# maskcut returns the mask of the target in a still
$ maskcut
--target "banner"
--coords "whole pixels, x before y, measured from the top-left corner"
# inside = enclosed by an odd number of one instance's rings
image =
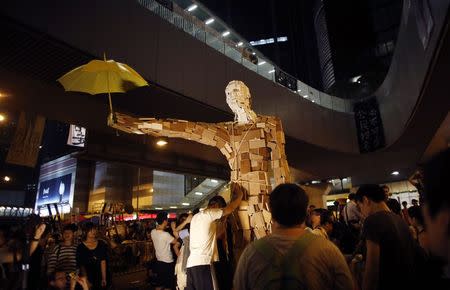
[[[359,144],[360,152],[363,153],[372,152],[385,146],[384,130],[381,117],[379,111],[378,104],[375,97],[369,100],[357,103],[354,106],[354,113]]]
[[[36,201],[36,208],[42,205],[55,203],[59,204],[66,203],[71,204],[70,198],[72,186],[72,173],[62,176],[58,177],[44,181],[40,182],[39,186],[39,190]]]
[[[41,143],[43,133],[45,126],[45,118],[38,115],[21,112],[15,134],[11,143],[6,160],[7,163],[31,167],[35,167],[39,153],[39,147]]]
[[[67,143],[68,145],[80,147],[85,147],[86,133],[86,128],[80,126],[74,125],[71,124],[70,126],[68,138]]]

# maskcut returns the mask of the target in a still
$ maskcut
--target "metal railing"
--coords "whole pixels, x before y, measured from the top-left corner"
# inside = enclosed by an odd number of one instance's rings
[[[226,26],[219,18],[212,14],[204,7],[203,12],[207,14],[216,21],[220,23],[224,31],[218,31],[207,24],[173,2],[173,11],[163,6],[154,0],[137,0],[138,3],[178,28],[189,34],[193,37],[203,42],[236,62],[257,73],[267,79],[272,81],[298,95],[316,104],[329,109],[341,112],[352,113],[353,109],[351,100],[344,99],[329,95],[314,88],[298,80],[284,72],[234,31]],[[277,81],[275,75],[280,72],[294,81],[296,84],[291,81],[288,86]],[[226,30],[230,33],[226,37],[222,35]],[[233,35],[233,37],[228,36]]]

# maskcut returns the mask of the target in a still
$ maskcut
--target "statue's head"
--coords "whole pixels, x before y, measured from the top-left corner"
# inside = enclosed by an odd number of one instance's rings
[[[249,89],[242,81],[234,80],[227,85],[225,90],[226,96],[226,101],[230,108],[235,114],[240,122],[247,122],[253,119],[255,114],[251,109],[251,97]]]
[[[236,111],[239,107],[240,110],[247,108],[250,108],[250,101],[251,97],[250,92],[247,86],[241,81],[234,80],[230,81],[225,90],[226,94],[226,101],[232,111],[236,113]]]

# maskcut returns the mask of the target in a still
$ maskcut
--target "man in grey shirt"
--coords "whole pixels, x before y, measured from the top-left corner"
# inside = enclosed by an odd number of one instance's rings
[[[277,271],[272,271],[275,259],[267,259],[267,255],[262,252],[258,244],[264,243],[266,247],[273,249],[273,253],[278,253],[276,258],[283,259],[285,254],[289,253],[289,268],[290,276],[294,275],[296,279],[306,289],[312,290],[325,289],[353,289],[353,283],[350,271],[343,256],[337,247],[329,241],[323,238],[307,232],[304,225],[308,198],[304,190],[294,184],[281,184],[274,189],[270,196],[269,205],[272,215],[273,227],[273,234],[250,244],[241,255],[234,277],[234,289],[238,290],[249,289],[262,289],[267,288],[268,276]],[[293,273],[292,269],[300,269]],[[283,273],[280,278],[283,279]]]

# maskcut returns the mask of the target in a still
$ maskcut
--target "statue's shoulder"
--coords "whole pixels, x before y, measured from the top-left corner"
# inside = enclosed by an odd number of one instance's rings
[[[276,124],[281,123],[281,119],[276,116],[260,115],[258,115],[257,122],[274,123]]]

